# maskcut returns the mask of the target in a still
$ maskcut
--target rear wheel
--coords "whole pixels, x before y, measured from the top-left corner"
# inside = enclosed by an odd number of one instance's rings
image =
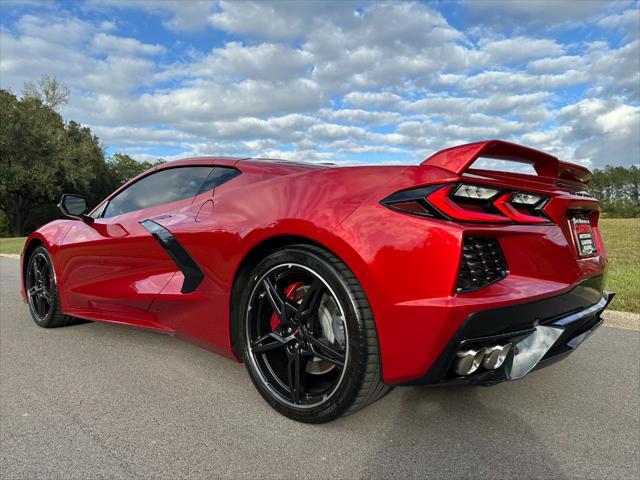
[[[78,322],[75,318],[62,314],[60,310],[60,305],[56,278],[51,259],[46,247],[40,246],[33,251],[28,261],[24,274],[24,283],[31,315],[36,324],[45,328],[51,328],[70,325]]]
[[[376,331],[371,310],[361,286],[350,270],[337,257],[318,247],[306,245],[295,245],[272,253],[255,267],[241,300],[241,342],[245,364],[255,385],[267,402],[280,412],[295,420],[313,423],[327,422],[345,413],[351,413],[373,402],[389,390],[382,382]]]

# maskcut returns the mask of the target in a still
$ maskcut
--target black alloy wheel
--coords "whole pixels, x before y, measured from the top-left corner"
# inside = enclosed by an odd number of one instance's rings
[[[31,311],[37,321],[43,322],[47,317],[53,306],[53,300],[52,296],[54,280],[53,273],[47,257],[44,252],[37,252],[31,258],[26,276],[26,289]]]
[[[374,401],[389,390],[381,381],[377,340],[373,318],[365,296],[359,284],[349,269],[338,258],[315,246],[299,245],[280,250],[267,257],[255,268],[244,294],[242,303],[244,359],[252,379],[265,399],[277,410],[296,420],[315,423],[329,421],[344,413],[350,413]]]
[[[40,246],[33,250],[25,268],[23,281],[27,295],[30,313],[35,323],[40,326],[46,328],[65,326],[78,323],[76,318],[61,314],[58,292],[57,281],[53,265],[49,254],[44,246]]]

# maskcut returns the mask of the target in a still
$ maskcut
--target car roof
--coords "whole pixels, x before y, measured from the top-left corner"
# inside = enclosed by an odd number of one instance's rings
[[[181,166],[204,165],[215,165],[235,167],[240,163],[250,165],[253,167],[264,167],[269,170],[271,166],[288,166],[300,168],[325,168],[336,165],[328,162],[319,163],[294,161],[281,159],[242,157],[210,156],[204,156],[202,157],[191,157],[178,160],[174,160],[158,165],[156,168],[157,170]]]

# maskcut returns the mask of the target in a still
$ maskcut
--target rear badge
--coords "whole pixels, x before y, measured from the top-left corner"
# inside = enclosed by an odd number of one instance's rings
[[[591,225],[589,220],[585,218],[579,218],[577,217],[572,219],[572,225],[577,243],[579,255],[582,257],[590,256],[596,253],[596,248]]]

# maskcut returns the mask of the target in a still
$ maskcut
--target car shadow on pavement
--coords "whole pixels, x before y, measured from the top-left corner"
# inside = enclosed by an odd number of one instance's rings
[[[386,430],[379,432],[385,446],[369,458],[362,478],[420,477],[444,476],[484,478],[511,478],[525,476],[543,478],[561,478],[562,471],[546,450],[541,439],[523,417],[513,410],[526,405],[511,405],[509,410],[500,402],[492,403],[478,398],[478,391],[486,387],[457,386],[432,388],[416,387],[395,389],[396,414],[386,425]],[[501,394],[497,393],[493,398],[500,398]]]

